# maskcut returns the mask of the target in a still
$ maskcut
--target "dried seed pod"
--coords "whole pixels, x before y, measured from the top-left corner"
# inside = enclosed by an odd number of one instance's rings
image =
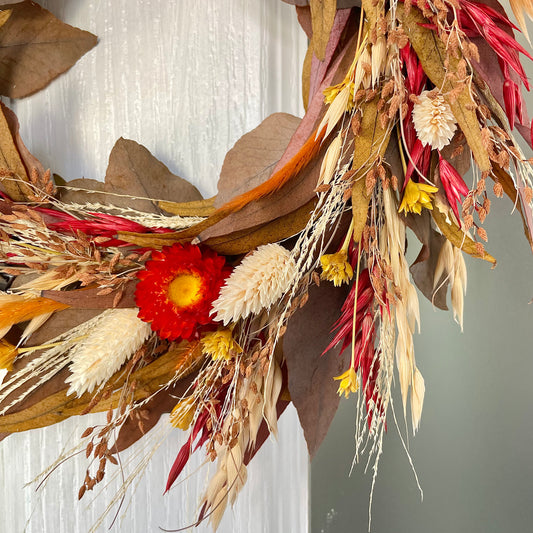
[[[493,187],[493,191],[496,197],[500,198],[503,197],[503,187],[500,182],[496,182]]]
[[[87,437],[92,433],[95,428],[93,427],[89,427],[82,433],[81,437],[82,439]]]
[[[86,448],[86,458],[89,458],[93,450],[94,446],[93,441],[89,442]]]
[[[487,233],[485,229],[481,227],[478,227],[477,229],[477,233],[480,238],[485,241],[488,241]]]

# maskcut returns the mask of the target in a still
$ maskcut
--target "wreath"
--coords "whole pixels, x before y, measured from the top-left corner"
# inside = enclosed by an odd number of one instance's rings
[[[2,104],[0,116],[0,251],[2,287],[0,294],[0,366],[8,371],[0,387],[0,433],[7,434],[51,425],[71,416],[106,411],[106,424],[88,427],[79,437],[91,466],[79,490],[79,499],[101,482],[122,451],[149,431],[166,412],[169,424],[188,433],[167,478],[166,492],[173,486],[193,453],[204,454],[216,467],[200,503],[196,525],[207,519],[216,527],[245,484],[247,466],[269,435],[277,433],[278,419],[291,401],[296,407],[311,456],[319,449],[342,396],[357,398],[356,457],[366,453],[378,467],[395,378],[399,383],[404,412],[415,432],[420,422],[426,385],[415,361],[413,337],[419,321],[418,290],[438,308],[445,309],[449,291],[454,318],[462,329],[467,274],[464,253],[495,266],[496,260],[484,247],[488,236],[482,224],[490,212],[491,196],[508,196],[522,216],[527,241],[533,246],[531,165],[514,136],[517,131],[531,147],[531,126],[520,89],[530,87],[519,57],[533,58],[514,38],[515,27],[497,0],[423,0],[419,1],[285,0],[296,5],[299,20],[310,41],[302,76],[304,119],[274,113],[239,140],[226,156],[215,198],[203,199],[195,187],[174,175],[139,144],[121,138],[112,150],[105,183],[80,180],[66,183],[43,166],[24,146],[15,114]],[[43,89],[97,44],[96,36],[64,24],[34,2],[26,0],[0,10],[0,94],[18,99]],[[408,227],[423,245],[411,267],[406,257]],[[532,14],[531,4],[514,1],[515,17],[526,34],[523,11]],[[45,51],[28,45],[37,34],[52,41]]]

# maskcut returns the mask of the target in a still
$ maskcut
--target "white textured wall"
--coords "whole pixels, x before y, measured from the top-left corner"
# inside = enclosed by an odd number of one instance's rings
[[[104,179],[108,153],[120,135],[142,143],[174,172],[194,182],[206,196],[216,193],[216,179],[226,151],[244,132],[256,126],[267,115],[276,111],[300,113],[299,77],[306,44],[292,9],[278,0],[52,0],[40,2],[63,20],[97,34],[101,43],[64,76],[42,92],[21,102],[11,103],[20,118],[23,138],[42,163],[68,180],[81,177]],[[89,530],[121,482],[113,481],[87,509],[92,495],[77,503],[77,492],[84,476],[85,460],[74,458],[52,475],[45,488],[38,492],[22,486],[45,468],[78,437],[89,422],[78,417],[50,428],[12,436],[0,444],[0,533],[27,532],[82,533]],[[249,468],[249,480],[233,511],[226,512],[220,532],[298,533],[307,531],[307,454],[294,410],[290,410],[282,416],[279,443],[267,443]],[[125,501],[126,517],[115,526],[115,531],[142,532],[158,531],[158,525],[170,529],[185,526],[195,513],[198,494],[206,480],[204,473],[190,479],[187,490],[183,484],[162,498],[167,472],[184,437],[175,430],[158,450],[132,498]],[[139,456],[142,444],[132,451]],[[193,462],[192,473],[200,462]],[[125,462],[132,453],[124,453]]]

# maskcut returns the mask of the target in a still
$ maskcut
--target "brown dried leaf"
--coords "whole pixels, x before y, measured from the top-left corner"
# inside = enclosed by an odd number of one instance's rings
[[[206,217],[211,215],[215,211],[214,202],[216,197],[212,197],[207,199],[187,202],[176,202],[162,201],[158,202],[158,206],[164,211],[177,215],[185,217],[190,216]]]
[[[340,357],[336,348],[322,355],[332,337],[331,330],[334,323],[338,318],[341,307],[347,295],[347,287],[337,288],[328,283],[318,287],[312,286],[309,291],[309,300],[306,306],[296,312],[289,322],[287,331],[284,337],[283,348],[288,370],[288,389],[297,410],[311,458],[316,453],[327,432],[338,407],[340,399],[337,393],[338,384],[333,378],[343,373],[348,366],[350,356],[349,349]]]
[[[316,203],[315,198],[303,206],[292,213],[258,226],[211,238],[203,242],[205,244],[219,253],[227,255],[236,255],[247,253],[261,245],[282,240],[290,237],[301,231],[305,226]]]
[[[351,14],[351,10],[338,10],[336,13],[325,51],[325,56],[322,61],[313,53],[314,49],[313,42],[310,42],[309,51],[311,58],[308,99],[313,99],[318,91],[323,94],[320,88],[333,60],[338,52],[342,47],[341,41],[344,34],[352,34],[357,31],[355,26],[347,31],[347,26],[350,22]],[[313,36],[312,29],[311,12],[311,8],[297,8],[297,12],[307,9],[309,13],[309,25],[311,26],[310,41]],[[356,17],[352,17],[352,23],[354,23]],[[300,24],[303,17],[299,16]]]
[[[49,290],[40,292],[42,296],[68,305],[75,309],[97,309],[120,308],[131,308],[136,307],[134,296],[136,283],[132,280],[123,287],[120,300],[114,306],[117,291],[104,295],[98,295],[101,289],[96,288],[92,288],[64,291],[57,291]]]
[[[471,164],[471,153],[464,137],[460,133],[456,133],[449,144],[442,149],[441,154],[443,158],[450,162],[460,175],[463,176],[469,171]]]
[[[321,61],[325,59],[326,50],[335,17],[337,4],[337,0],[310,0],[313,34],[312,43],[316,57]]]
[[[0,169],[10,171],[16,180],[10,179],[2,180],[2,186],[6,193],[15,201],[24,201],[31,192],[31,189],[23,182],[28,182],[28,175],[20,154],[15,143],[14,135],[11,130],[10,125],[7,119],[9,110],[2,104],[0,116]]]
[[[311,78],[313,58],[313,46],[311,42],[307,49],[303,64],[302,71],[302,98],[304,109],[307,110],[309,104],[309,100],[311,87]]]
[[[134,141],[120,138],[113,147],[110,157],[105,179],[105,192],[110,193],[128,195],[178,202],[188,202],[201,200],[202,196],[196,188],[185,180],[171,173],[167,167],[153,156],[145,147]],[[109,194],[107,198],[107,203],[123,207],[131,207],[141,211],[156,213],[160,211],[155,202],[146,200],[134,200]]]
[[[130,416],[122,426],[120,430],[117,438],[110,450],[114,453],[121,452],[139,440],[144,434],[152,429],[157,423],[162,415],[171,411],[178,402],[177,398],[185,395],[193,380],[194,376],[192,375],[182,379],[175,385],[168,389],[162,390],[146,403],[143,408],[147,413],[142,425],[142,431],[137,421]]]
[[[65,189],[61,186],[58,187],[59,191],[59,196],[62,202],[67,203],[75,203],[80,204],[100,202],[106,201],[103,195],[105,186],[104,183],[93,179],[82,178],[70,181],[65,184],[66,187],[80,189],[79,191],[75,190]],[[94,193],[102,193],[102,195],[96,194]]]
[[[32,94],[45,87],[54,79],[72,67],[78,59],[97,44],[97,38],[93,34],[68,25],[57,19],[49,12],[30,0],[2,6],[6,9],[11,9],[12,13],[0,32],[0,93],[11,98],[21,98]]]
[[[20,157],[28,174],[32,169],[36,170],[41,179],[45,173],[45,169],[39,160],[34,156],[30,152],[23,142],[19,132],[19,123],[17,117],[13,111],[2,104],[2,109],[9,128]]]
[[[242,136],[228,152],[224,160],[218,184],[218,193],[214,204],[217,208],[226,203],[234,197],[250,190],[261,184],[269,178],[274,167],[281,158],[302,119],[286,113],[276,113],[267,117],[258,127]]]
[[[354,176],[355,181],[352,190],[352,209],[354,220],[354,227],[353,238],[355,242],[359,242],[367,219],[368,208],[371,196],[368,192],[364,178],[380,156],[384,155],[390,140],[390,131],[382,126],[378,118],[378,98],[363,105],[363,111],[361,133],[354,139],[354,157],[352,167],[356,172]]]

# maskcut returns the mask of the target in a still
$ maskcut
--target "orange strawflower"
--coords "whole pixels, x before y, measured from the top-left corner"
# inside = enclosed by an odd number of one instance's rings
[[[170,247],[164,247],[161,252],[153,252],[152,259],[146,263],[145,269],[137,274],[139,281],[135,294],[135,300],[139,310],[139,319],[151,323],[152,330],[156,331],[161,337],[172,340],[180,338],[189,340],[198,335],[199,328],[213,322],[210,314],[212,303],[218,296],[220,288],[229,272],[225,267],[225,258],[218,255],[212,250],[189,244],[175,244]]]

